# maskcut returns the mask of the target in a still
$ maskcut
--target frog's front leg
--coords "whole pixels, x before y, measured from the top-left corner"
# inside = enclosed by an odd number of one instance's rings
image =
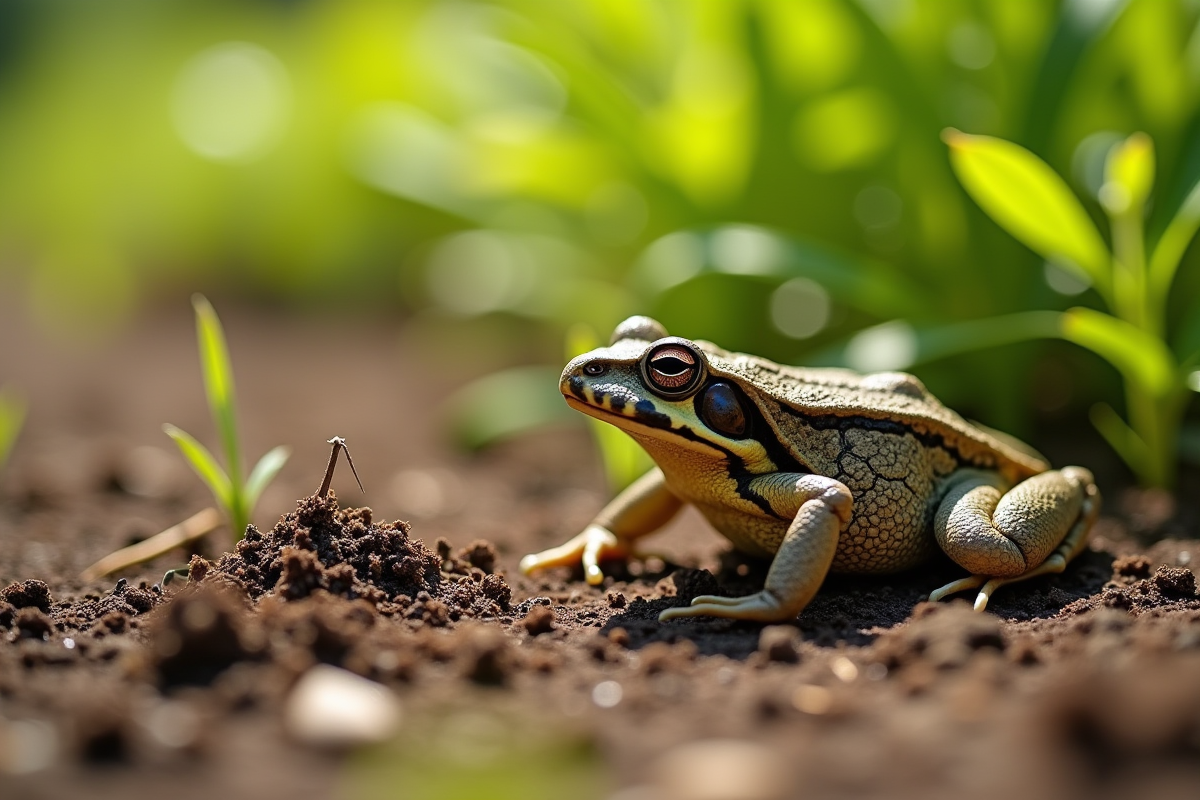
[[[756,478],[750,482],[750,489],[764,497],[776,513],[793,519],[773,560],[763,590],[745,597],[733,598],[705,594],[694,598],[690,606],[667,609],[659,615],[660,621],[692,616],[710,616],[770,622],[793,620],[818,591],[828,572],[836,551],[840,535],[850,523],[853,505],[852,495],[846,486],[831,478],[809,474],[777,473]]]
[[[978,611],[984,610],[992,593],[1001,586],[1045,574],[1061,572],[1083,548],[1099,510],[1100,497],[1091,472],[1077,466],[1036,474],[1006,492],[998,474],[980,471],[964,471],[944,496],[935,518],[934,532],[940,546],[957,563],[972,573],[970,577],[951,583],[933,592],[929,598],[936,601],[959,591],[981,587],[973,607]]]
[[[587,582],[598,585],[604,578],[598,562],[606,558],[627,558],[633,555],[632,544],[633,540],[661,528],[676,514],[683,502],[667,488],[661,469],[653,468],[623,491],[606,506],[582,532],[562,545],[522,558],[519,569],[526,574],[544,568],[582,564]]]

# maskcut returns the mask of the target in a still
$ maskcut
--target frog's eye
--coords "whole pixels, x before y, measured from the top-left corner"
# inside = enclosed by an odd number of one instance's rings
[[[733,437],[740,437],[746,433],[747,419],[740,400],[734,389],[729,384],[717,382],[711,385],[705,391],[698,404],[699,415],[703,422],[716,432]]]
[[[700,384],[703,378],[704,368],[702,358],[696,350],[682,343],[668,342],[652,348],[642,361],[643,376],[649,388],[659,396],[669,399],[680,399],[691,395]]]

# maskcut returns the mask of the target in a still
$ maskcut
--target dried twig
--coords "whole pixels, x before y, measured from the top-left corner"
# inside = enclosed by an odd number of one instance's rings
[[[318,497],[325,497],[329,490],[335,469],[339,451],[344,451],[348,462],[361,491],[366,494],[355,468],[344,438],[336,436],[327,441],[333,446],[323,481],[317,493]]]

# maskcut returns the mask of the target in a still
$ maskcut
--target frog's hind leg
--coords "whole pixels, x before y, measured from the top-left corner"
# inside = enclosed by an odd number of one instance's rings
[[[1099,510],[1099,494],[1090,472],[1077,466],[1035,475],[1003,494],[999,476],[985,472],[969,472],[949,490],[939,507],[934,526],[938,543],[951,558],[972,573],[970,577],[943,586],[929,595],[935,601],[960,591],[979,588],[974,607],[982,612],[996,588],[1062,570],[1084,547]]]

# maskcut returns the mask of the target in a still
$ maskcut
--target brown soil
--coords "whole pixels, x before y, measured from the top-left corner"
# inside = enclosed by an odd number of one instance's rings
[[[436,434],[440,401],[466,374],[442,374],[418,334],[315,320],[263,319],[222,308],[238,371],[244,429],[252,455],[285,441],[297,451],[255,516],[282,515],[271,530],[252,528],[235,549],[192,557],[190,581],[160,588],[162,572],[187,560],[183,552],[101,583],[85,584],[76,576],[100,555],[177,522],[208,501],[157,430],[165,420],[209,438],[187,315],[146,321],[126,338],[85,356],[32,335],[17,314],[0,315],[0,337],[28,345],[0,353],[0,379],[22,385],[33,411],[13,459],[0,476],[0,797],[212,796],[488,797],[556,798],[993,797],[1196,797],[1200,791],[1200,602],[1194,572],[1196,496],[1126,491],[1097,464],[1108,501],[1090,547],[1064,575],[1001,589],[984,615],[957,602],[924,603],[928,590],[959,575],[948,561],[885,579],[831,578],[795,624],[768,627],[714,619],[658,623],[657,613],[701,593],[741,594],[761,587],[765,566],[734,555],[691,513],[657,538],[665,557],[626,568],[613,564],[602,588],[565,569],[526,579],[515,570],[520,556],[575,534],[604,501],[599,474],[583,430],[546,431],[468,460],[449,451]],[[292,687],[317,663],[333,664],[391,688],[404,710],[395,738],[366,750],[316,748],[300,743],[284,717]],[[311,497],[334,433],[349,439],[373,508],[339,508],[336,497]],[[335,360],[344,383],[304,380],[310,365]]]

